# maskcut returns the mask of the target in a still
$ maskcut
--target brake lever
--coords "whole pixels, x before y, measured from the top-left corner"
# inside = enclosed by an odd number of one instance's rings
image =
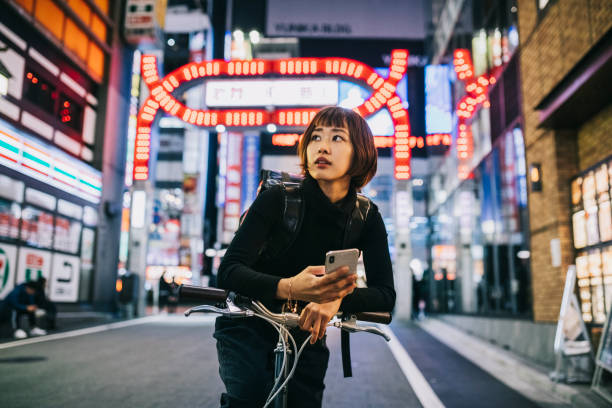
[[[374,326],[358,326],[355,317],[349,319],[341,321],[337,321],[333,322],[333,326],[347,331],[352,333],[359,332],[366,332],[378,335],[384,338],[388,342],[392,339],[383,331],[379,328]]]
[[[184,314],[187,318],[193,313],[215,313],[223,315],[223,316],[232,318],[237,317],[248,317],[253,315],[253,312],[248,310],[234,309],[229,308],[224,309],[209,305],[200,305],[187,310]]]

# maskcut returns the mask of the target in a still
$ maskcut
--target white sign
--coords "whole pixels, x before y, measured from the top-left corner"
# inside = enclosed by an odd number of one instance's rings
[[[84,208],[83,217],[83,221],[85,225],[90,226],[96,226],[98,222],[98,214],[96,209],[91,207],[85,206]]]
[[[268,106],[317,106],[336,105],[338,101],[338,81],[333,79],[305,80],[252,80],[210,80],[206,82],[206,106],[211,107],[245,107]]]
[[[14,286],[15,275],[17,255],[17,247],[0,243],[0,299],[4,299],[13,288]]]
[[[29,187],[25,189],[25,200],[26,202],[34,204],[52,211],[55,210],[56,204],[57,199],[51,195],[35,189]]]
[[[48,280],[50,274],[51,260],[51,253],[47,251],[43,251],[24,247],[19,247],[19,256],[17,277],[16,284],[32,280],[37,280],[40,276],[44,277]]]
[[[24,183],[20,181],[12,179],[6,176],[0,174],[0,196],[19,203],[23,202]]]
[[[54,253],[53,259],[52,277],[50,281],[49,297],[51,301],[68,302],[76,302],[78,299],[78,293],[80,273],[80,261],[78,257]]]
[[[424,11],[425,2],[421,0],[348,0],[267,0],[266,32],[268,36],[341,38],[379,38],[424,39],[426,17]]]
[[[57,210],[60,214],[80,220],[82,219],[83,213],[83,207],[64,200],[59,198],[57,205]]]
[[[552,267],[559,267],[562,265],[561,248],[560,240],[559,238],[555,238],[550,241],[551,263]]]

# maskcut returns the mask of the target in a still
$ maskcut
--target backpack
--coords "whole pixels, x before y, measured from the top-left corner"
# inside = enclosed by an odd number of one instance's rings
[[[271,170],[261,169],[260,174],[260,184],[258,190],[258,194],[275,186],[280,186],[283,196],[283,209],[282,222],[273,233],[271,238],[260,251],[260,256],[267,260],[278,258],[286,252],[293,244],[301,228],[304,215],[303,210],[303,198],[300,186],[303,176]],[[358,193],[352,216],[347,221],[343,242],[343,249],[350,248],[356,246],[368,216],[372,203],[367,197]],[[240,217],[240,223],[245,218],[248,209]]]

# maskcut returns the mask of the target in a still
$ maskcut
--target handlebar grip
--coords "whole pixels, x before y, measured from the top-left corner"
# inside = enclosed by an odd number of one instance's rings
[[[179,289],[179,297],[184,298],[195,299],[204,304],[213,305],[220,303],[224,303],[226,300],[228,295],[227,291],[220,289],[208,287],[204,287],[192,285],[181,285]]]
[[[375,323],[388,324],[392,321],[392,317],[390,312],[362,312],[358,313],[355,313],[356,319],[362,321],[366,321]]]

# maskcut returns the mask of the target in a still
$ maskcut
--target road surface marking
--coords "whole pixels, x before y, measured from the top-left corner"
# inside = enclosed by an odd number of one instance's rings
[[[444,408],[444,406],[427,381],[400,342],[389,327],[381,325],[381,329],[392,339],[388,343],[389,347],[397,362],[413,390],[424,408]]]

